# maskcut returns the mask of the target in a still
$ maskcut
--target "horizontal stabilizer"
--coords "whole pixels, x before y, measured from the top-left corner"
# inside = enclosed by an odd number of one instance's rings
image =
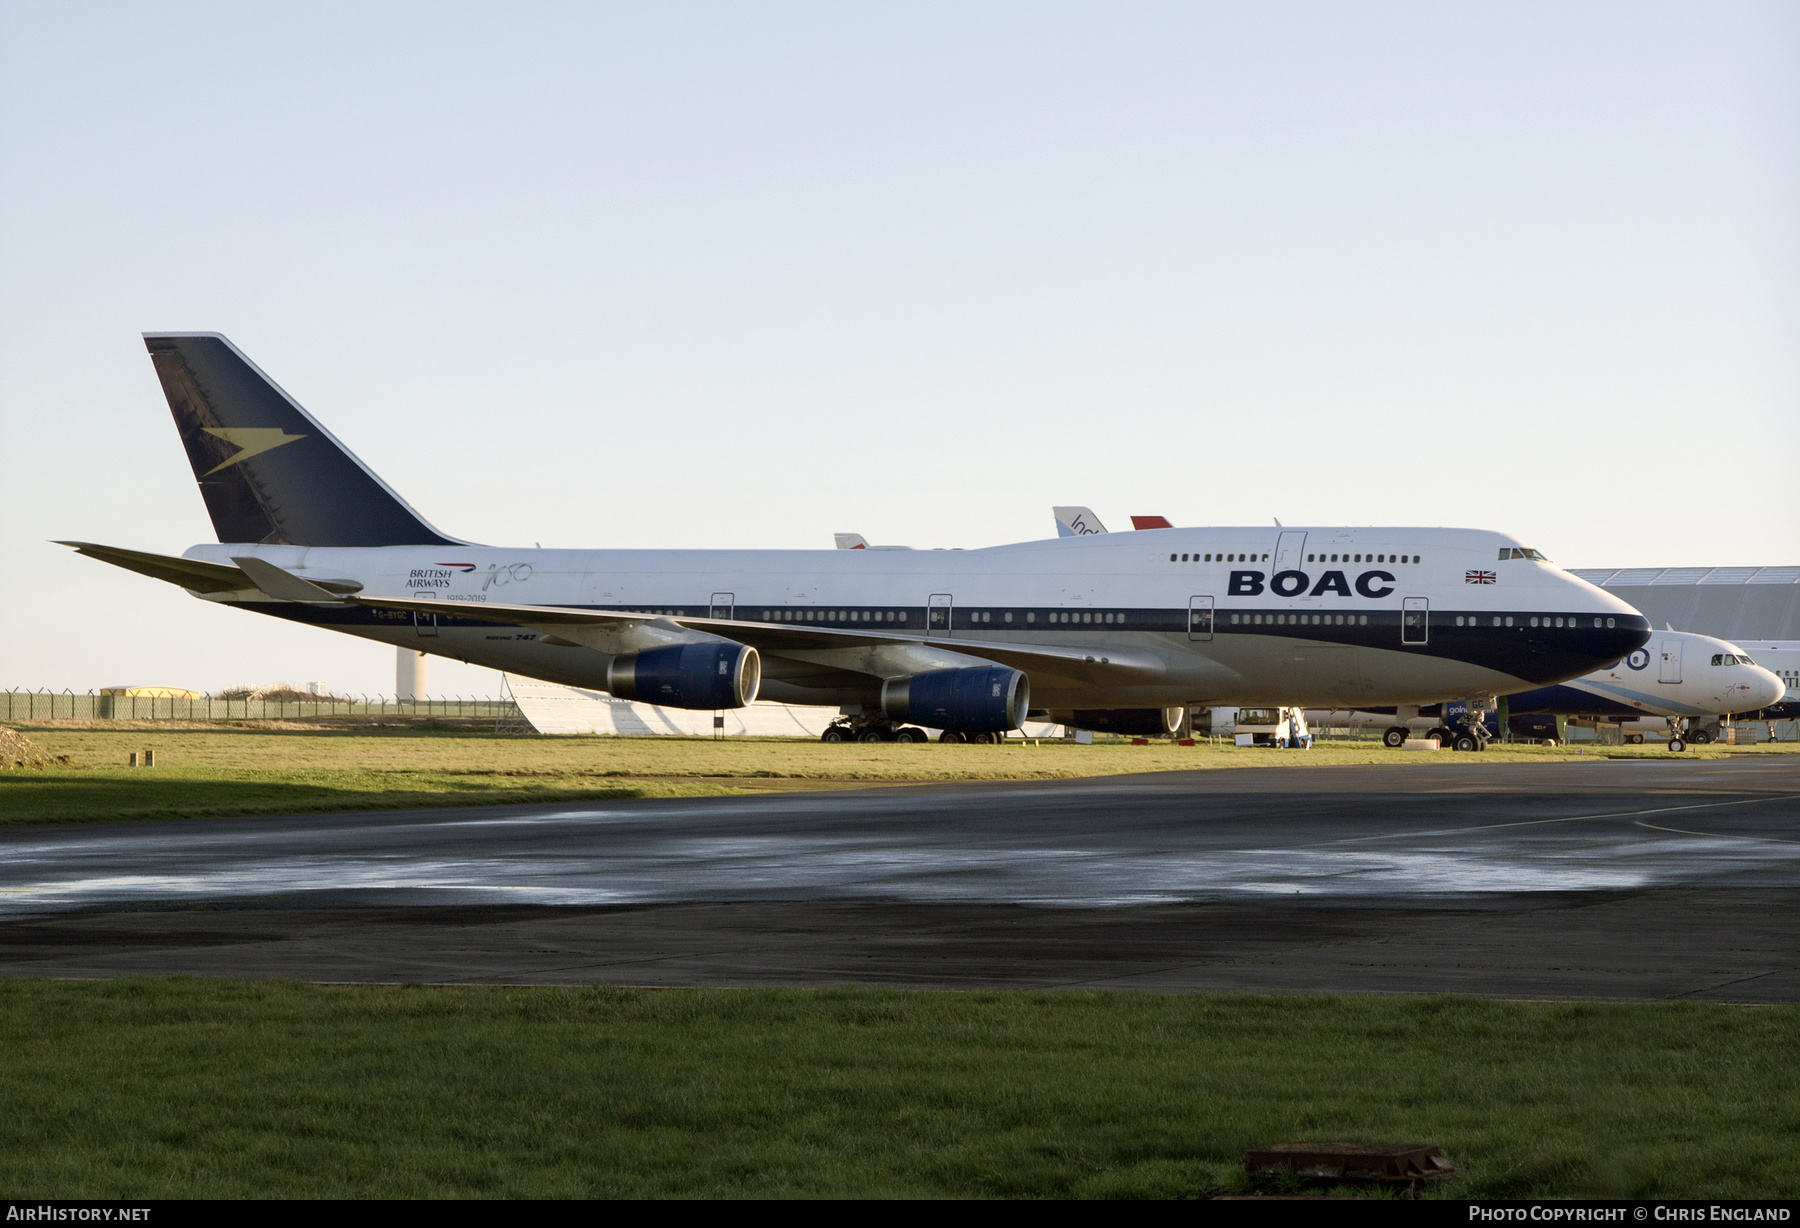
[[[232,559],[263,593],[278,600],[298,602],[337,602],[343,600],[341,596],[262,559],[247,556]]]
[[[208,593],[248,590],[256,587],[240,568],[215,563],[75,541],[60,541],[56,543],[71,547],[80,554],[101,560],[134,572],[178,585],[190,591]]]

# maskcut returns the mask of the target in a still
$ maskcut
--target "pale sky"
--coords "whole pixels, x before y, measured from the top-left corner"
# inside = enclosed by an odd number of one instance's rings
[[[321,680],[338,691],[391,692],[392,649],[224,609],[47,544],[68,537],[174,553],[213,535],[138,333],[166,329],[222,331],[445,532],[497,545],[829,547],[834,530],[910,545],[971,547],[1053,535],[1052,504],[1088,503],[1117,531],[1144,512],[1185,524],[1456,524],[1515,532],[1569,566],[1796,563],[1800,305],[1800,18],[1781,4],[1072,4],[202,5],[0,4],[0,456],[5,478],[0,688]],[[434,661],[433,692],[495,694],[494,672]]]

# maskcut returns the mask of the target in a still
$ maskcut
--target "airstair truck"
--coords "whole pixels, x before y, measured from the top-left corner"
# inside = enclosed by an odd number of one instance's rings
[[[1237,710],[1234,728],[1236,745],[1241,747],[1310,748],[1313,740],[1302,709],[1291,707],[1262,708],[1244,707]]]

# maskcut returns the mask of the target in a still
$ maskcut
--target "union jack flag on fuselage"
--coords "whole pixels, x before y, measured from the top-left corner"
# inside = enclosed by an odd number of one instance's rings
[[[1494,571],[1470,570],[1465,573],[1465,584],[1496,584],[1497,576]]]

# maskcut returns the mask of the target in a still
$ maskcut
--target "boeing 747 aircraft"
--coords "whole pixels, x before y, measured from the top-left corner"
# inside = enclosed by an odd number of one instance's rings
[[[437,531],[223,337],[212,333],[157,333],[144,338],[219,539],[177,557],[88,543],[64,542],[85,554],[179,585],[201,599],[544,679],[669,706],[718,710],[765,699],[837,707],[847,716],[839,736],[924,738],[909,722],[984,741],[1018,726],[1032,709],[1103,714],[1197,704],[1362,707],[1487,697],[1556,684],[1632,653],[1649,639],[1648,622],[1624,602],[1556,567],[1522,542],[1499,532],[1435,528],[1200,528],[1085,535],[969,550],[549,550],[477,545]]]

